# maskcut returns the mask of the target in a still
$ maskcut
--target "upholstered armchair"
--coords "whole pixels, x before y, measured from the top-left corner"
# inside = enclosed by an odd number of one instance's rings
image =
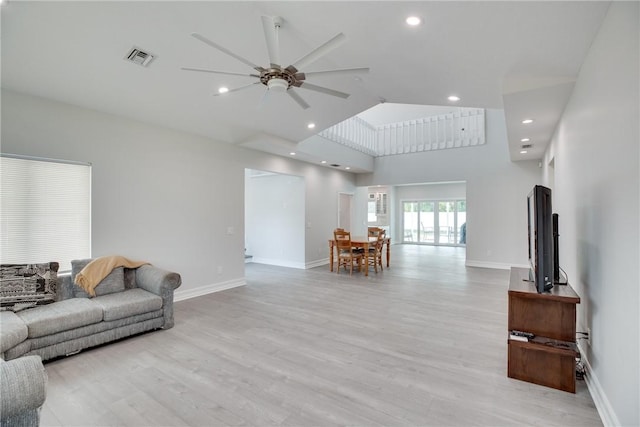
[[[0,359],[0,427],[24,427],[38,426],[40,419],[40,409],[45,401],[47,377],[40,356],[27,356],[7,361]]]

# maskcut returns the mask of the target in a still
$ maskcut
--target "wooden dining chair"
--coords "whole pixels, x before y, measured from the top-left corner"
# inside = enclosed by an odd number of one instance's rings
[[[377,227],[368,227],[368,236],[371,237],[376,237],[381,233],[385,233],[385,231],[383,228]]]
[[[338,256],[337,274],[340,270],[340,266],[344,266],[346,271],[347,266],[349,266],[350,275],[352,276],[354,264],[357,265],[359,271],[361,271],[363,254],[353,250],[351,239],[351,233],[347,231],[335,229],[334,234],[334,238]]]
[[[367,264],[366,268],[369,268],[369,266],[373,266],[376,273],[378,272],[378,268],[379,266],[381,271],[383,270],[382,257],[384,241],[385,241],[385,230],[381,228],[381,232],[376,235],[377,239],[373,246],[370,245],[367,260]]]

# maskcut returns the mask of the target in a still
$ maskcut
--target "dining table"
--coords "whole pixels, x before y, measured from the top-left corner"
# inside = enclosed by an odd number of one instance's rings
[[[351,241],[352,247],[363,249],[365,259],[363,264],[365,265],[365,276],[368,276],[368,265],[369,247],[377,242],[377,237],[373,236],[352,236]],[[336,244],[334,239],[329,239],[329,248],[330,270],[333,273],[334,265],[334,248]],[[390,237],[384,237],[383,241],[383,245],[386,245],[386,266],[389,267],[390,259],[390,244],[391,240]]]

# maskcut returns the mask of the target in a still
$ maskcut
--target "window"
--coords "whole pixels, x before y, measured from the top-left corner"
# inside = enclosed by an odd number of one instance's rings
[[[378,192],[376,193],[369,193],[367,207],[367,217],[369,226],[377,225],[378,226],[384,226],[388,225],[388,198],[387,193]]]
[[[0,195],[1,215],[0,219],[1,233],[0,262],[5,263],[39,263],[56,261],[60,263],[60,272],[70,271],[70,260],[90,257],[90,203],[91,165],[67,162],[2,155],[0,159]]]

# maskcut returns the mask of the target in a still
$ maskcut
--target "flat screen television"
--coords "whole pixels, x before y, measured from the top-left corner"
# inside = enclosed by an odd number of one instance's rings
[[[538,293],[543,293],[549,291],[553,286],[555,269],[554,260],[554,243],[553,216],[551,198],[551,189],[536,184],[527,197],[528,221],[528,237],[529,245],[528,252],[530,268],[529,278],[535,285]]]

